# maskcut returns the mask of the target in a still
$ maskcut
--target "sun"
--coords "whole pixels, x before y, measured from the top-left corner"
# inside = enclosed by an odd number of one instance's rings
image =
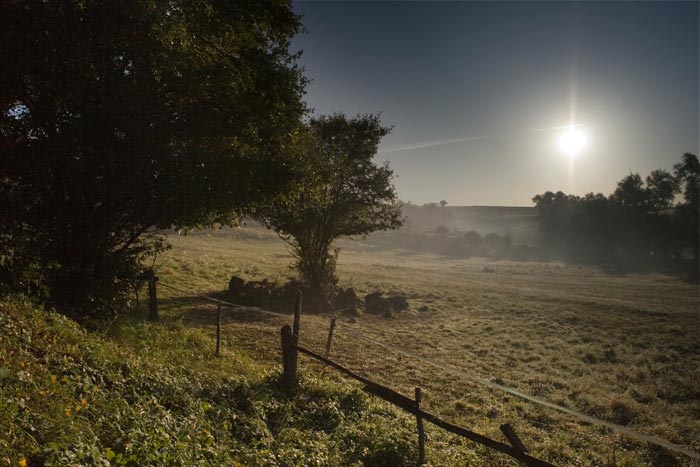
[[[587,143],[585,133],[577,127],[571,126],[560,136],[558,141],[560,149],[566,154],[572,157],[577,156],[586,146]]]

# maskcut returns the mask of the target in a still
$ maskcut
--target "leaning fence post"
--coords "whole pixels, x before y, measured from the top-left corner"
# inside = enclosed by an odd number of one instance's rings
[[[149,321],[159,321],[158,310],[157,295],[156,284],[159,278],[153,274],[149,278],[148,284],[149,296]]]
[[[524,444],[520,439],[515,432],[514,428],[509,424],[500,424],[500,429],[505,436],[513,447],[519,451],[524,453],[528,452],[528,451]]]
[[[218,357],[220,353],[221,336],[222,314],[222,307],[220,302],[217,307],[217,316],[216,339],[216,348],[215,355]]]
[[[330,353],[332,342],[333,334],[336,323],[336,318],[332,318],[330,324],[327,340],[326,347],[325,357],[328,358]]]
[[[301,316],[302,296],[302,291],[297,291],[294,312],[294,316],[292,333],[294,340],[294,345],[297,345],[299,343],[300,321]]]
[[[417,410],[416,417],[418,432],[418,453],[419,457],[418,461],[418,465],[421,466],[425,464],[425,434],[424,430],[423,419],[420,413],[421,393],[421,388],[416,386],[415,391],[415,405]]]
[[[281,328],[281,342],[283,366],[283,382],[286,387],[290,388],[296,384],[297,362],[298,352],[295,346],[293,332],[289,325],[286,325]]]

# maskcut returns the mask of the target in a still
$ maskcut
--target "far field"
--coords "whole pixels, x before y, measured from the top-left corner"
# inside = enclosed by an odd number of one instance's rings
[[[696,465],[700,463],[558,412],[485,387],[347,334],[347,330],[358,330],[377,339],[534,396],[700,451],[700,289],[674,277],[655,274],[611,275],[592,268],[555,263],[495,261],[476,258],[455,260],[427,254],[379,250],[367,242],[343,241],[338,266],[341,286],[354,288],[362,296],[372,291],[401,292],[409,298],[410,310],[393,318],[339,316],[332,358],[409,396],[416,385],[423,388],[425,408],[482,434],[503,440],[498,425],[510,422],[533,454],[562,465]],[[168,237],[173,248],[159,260],[161,310],[165,319],[213,329],[215,305],[165,288],[168,284],[204,293],[222,293],[232,274],[249,280],[274,279],[282,283],[294,273],[288,269],[292,259],[283,243],[267,230],[248,228]],[[279,365],[279,328],[292,320],[226,308],[224,346],[236,346],[270,365]],[[428,425],[427,458],[444,444],[464,444],[465,457],[455,465],[514,465],[509,460],[480,447],[445,436]],[[305,307],[301,333],[302,343],[316,349],[324,348],[329,318]],[[301,356],[301,371],[322,372],[331,379],[339,376]],[[429,312],[417,312],[425,304]]]

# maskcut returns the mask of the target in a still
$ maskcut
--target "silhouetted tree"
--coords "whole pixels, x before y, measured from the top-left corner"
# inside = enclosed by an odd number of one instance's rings
[[[684,202],[679,205],[677,209],[677,213],[683,228],[685,241],[693,253],[694,260],[697,267],[700,260],[700,163],[696,155],[689,153],[685,153],[680,163],[674,165],[675,174],[680,185],[682,185]]]
[[[633,211],[637,213],[646,211],[648,204],[648,192],[643,187],[644,184],[639,174],[630,174],[618,182],[615,192],[611,196],[612,201],[628,212]]]
[[[484,246],[488,249],[491,255],[497,254],[501,254],[511,247],[511,240],[509,236],[500,236],[494,233],[490,233],[483,237],[483,242]]]
[[[328,303],[333,288],[336,283],[335,268],[338,250],[333,248],[333,243],[338,237],[368,234],[375,231],[398,229],[402,222],[400,209],[392,182],[393,173],[387,164],[378,167],[373,161],[381,138],[390,132],[375,115],[364,115],[349,119],[342,113],[310,119],[308,126],[309,131],[303,162],[305,168],[304,176],[290,193],[289,199],[271,204],[257,214],[257,218],[276,231],[291,247],[296,260],[296,266],[312,297],[319,300],[322,305]]]
[[[478,251],[482,244],[483,240],[481,235],[477,232],[472,230],[465,233],[462,239],[464,245],[471,253]]]
[[[26,289],[32,286],[45,290],[53,302],[64,307],[94,308],[102,298],[108,302],[137,277],[143,257],[156,252],[162,244],[152,235],[157,228],[227,222],[250,211],[282,190],[292,164],[283,157],[294,138],[305,108],[300,99],[305,82],[289,50],[290,40],[302,27],[288,0],[252,2],[172,1],[105,2],[100,0],[31,1],[7,0],[0,7],[0,101],[0,279],[6,285]]]
[[[661,169],[653,171],[646,179],[647,191],[647,199],[650,209],[656,214],[667,208],[671,207],[673,203],[675,195],[679,192],[679,186],[678,179],[666,171]]]

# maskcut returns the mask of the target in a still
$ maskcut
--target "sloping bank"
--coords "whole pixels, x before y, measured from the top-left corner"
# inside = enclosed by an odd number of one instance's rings
[[[410,418],[368,397],[356,386],[307,373],[303,375],[297,393],[291,398],[279,387],[277,365],[257,363],[245,355],[228,351],[219,360],[202,350],[211,347],[199,330],[173,325],[127,322],[116,325],[107,333],[88,332],[61,314],[44,311],[24,297],[13,297],[0,302],[0,465],[27,466],[159,465],[164,466],[230,465],[235,466],[399,466],[415,464],[414,423]],[[442,452],[446,462],[451,453]]]

